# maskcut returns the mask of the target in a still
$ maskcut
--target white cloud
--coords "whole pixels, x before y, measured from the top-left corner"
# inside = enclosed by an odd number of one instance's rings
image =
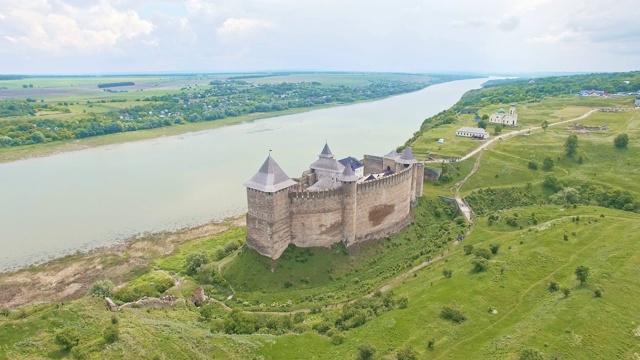
[[[216,29],[217,34],[225,38],[249,33],[258,30],[272,27],[271,23],[262,20],[256,19],[243,19],[229,18],[224,21],[221,26]]]

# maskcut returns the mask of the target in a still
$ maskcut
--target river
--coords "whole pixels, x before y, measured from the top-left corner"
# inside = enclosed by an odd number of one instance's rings
[[[269,152],[290,177],[297,177],[316,159],[326,140],[337,158],[352,156],[359,158],[364,154],[382,155],[404,142],[417,130],[424,119],[450,107],[468,90],[479,87],[488,79],[470,79],[434,85],[420,91],[377,101],[324,109],[267,119],[199,132],[129,143],[99,147],[45,157],[0,164],[0,273],[66,254],[114,244],[141,233],[174,230],[240,214],[246,211],[246,193],[242,184],[257,171]]]

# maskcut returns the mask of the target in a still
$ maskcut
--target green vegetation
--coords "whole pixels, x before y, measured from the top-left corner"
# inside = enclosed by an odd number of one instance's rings
[[[636,305],[640,284],[637,274],[640,254],[637,237],[640,221],[639,146],[637,147],[639,112],[596,113],[579,122],[586,126],[608,125],[608,130],[574,134],[565,126],[554,126],[496,143],[482,153],[477,172],[459,189],[475,213],[472,227],[437,195],[451,196],[454,191],[442,184],[461,180],[471,171],[476,159],[446,165],[447,182],[424,185],[425,195],[413,210],[416,221],[401,234],[378,242],[349,255],[342,245],[327,249],[290,248],[275,262],[241,246],[247,233],[241,228],[184,243],[173,254],[157,259],[144,273],[115,290],[114,298],[121,303],[124,295],[163,294],[186,300],[169,309],[126,308],[116,315],[105,311],[103,299],[87,296],[59,307],[45,303],[0,312],[0,358],[80,357],[93,358],[190,358],[273,359],[315,358],[320,359],[386,358],[409,359],[431,358],[460,359],[634,358],[640,351],[640,316]],[[540,124],[547,117],[551,123],[587,112],[582,99],[555,96],[520,105],[523,123]],[[209,299],[198,309],[188,299],[197,286],[203,286]],[[579,154],[566,158],[564,144],[572,133],[579,141]],[[429,127],[450,117],[454,124],[467,118],[444,111],[424,126]],[[616,135],[624,133],[631,139],[623,151],[611,145]],[[99,295],[112,289],[109,283],[97,282],[88,293]],[[424,140],[438,126],[415,136],[416,144]],[[605,104],[627,99],[588,99]],[[550,83],[535,81],[556,92]],[[541,164],[542,171],[533,170],[531,164]],[[499,87],[488,89],[497,96]],[[278,80],[276,75],[260,79]]]
[[[615,147],[620,148],[626,148],[628,145],[629,141],[629,137],[627,134],[623,133],[619,134],[614,138],[614,143]]]

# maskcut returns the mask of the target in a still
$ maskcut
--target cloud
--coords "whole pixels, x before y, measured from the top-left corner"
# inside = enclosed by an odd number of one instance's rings
[[[482,27],[486,26],[487,22],[483,20],[479,20],[473,19],[474,20],[469,20],[461,21],[457,20],[452,22],[452,26],[455,27],[459,28],[472,27]]]
[[[130,40],[142,35],[150,34],[154,26],[149,22],[141,19],[134,10],[118,10],[108,3],[103,1],[82,9],[66,3],[42,1],[40,7],[34,7],[27,4],[23,6],[17,4],[7,10],[10,26],[4,29],[4,38],[17,45],[51,53],[63,53],[68,51],[87,52],[99,51],[112,48],[121,41]]]
[[[261,29],[271,28],[272,24],[268,22],[262,20],[256,19],[243,19],[229,18],[224,21],[221,26],[216,29],[217,34],[225,38],[245,34]]]
[[[500,30],[505,31],[512,31],[516,29],[519,26],[520,22],[520,18],[515,16],[511,16],[499,22],[498,26]]]

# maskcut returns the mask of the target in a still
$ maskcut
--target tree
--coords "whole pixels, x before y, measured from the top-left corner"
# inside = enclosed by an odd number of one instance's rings
[[[480,120],[482,121],[478,122],[478,127],[484,129],[486,129],[487,125],[487,122],[484,120]]]
[[[442,272],[444,277],[447,278],[451,278],[452,274],[452,270],[450,269],[444,269]]]
[[[475,255],[478,257],[480,257],[488,260],[491,256],[491,251],[485,248],[479,248],[475,250]]]
[[[98,280],[92,284],[88,292],[89,295],[94,295],[102,297],[107,297],[111,296],[111,294],[115,286],[110,280]]]
[[[487,121],[485,120],[489,120],[489,116],[486,114],[484,114],[481,118],[481,119]]]
[[[376,350],[372,345],[368,344],[363,344],[358,347],[358,351],[359,351],[358,355],[358,359],[363,360],[368,360],[373,359]]]
[[[590,274],[590,270],[587,266],[582,265],[578,267],[577,267],[575,271],[576,278],[580,281],[581,284],[584,284],[587,280]]]
[[[192,253],[188,254],[186,258],[186,270],[188,274],[195,274],[197,270],[200,266],[209,263],[209,254],[204,251],[199,251]]]
[[[490,246],[490,250],[492,254],[497,254],[499,250],[500,246],[500,244],[491,244]]]
[[[543,161],[542,169],[545,171],[550,171],[553,169],[554,165],[553,159],[550,157],[545,157]]]
[[[480,272],[485,271],[488,267],[489,263],[488,260],[482,257],[476,257],[472,260],[473,266],[474,264],[474,269],[476,272]]]
[[[521,351],[519,355],[519,360],[544,360],[544,354],[539,351],[540,350],[534,349],[526,349],[522,351]]]
[[[549,122],[546,120],[544,120],[541,125],[542,129],[543,127],[544,132],[546,132],[546,130],[548,127],[549,126]]]
[[[538,164],[536,162],[530,161],[528,164],[528,169],[533,170],[538,170]]]
[[[470,244],[465,244],[467,245],[464,245],[463,249],[466,255],[468,255],[472,254],[473,250],[474,250],[474,246]]]
[[[614,138],[614,143],[615,147],[620,148],[625,148],[627,147],[629,142],[629,138],[627,134],[623,133],[619,134]]]
[[[66,350],[68,351],[79,344],[80,340],[79,332],[74,328],[64,328],[56,333],[55,338],[55,342]]]
[[[106,343],[113,343],[118,340],[119,336],[119,327],[116,325],[111,325],[107,327],[106,327],[103,333],[103,337]]]
[[[503,126],[500,124],[496,124],[494,128],[494,134],[498,135],[499,134],[502,132]]]
[[[578,147],[578,140],[577,135],[573,134],[570,134],[565,142],[565,152],[568,157],[572,157],[576,154]]]

